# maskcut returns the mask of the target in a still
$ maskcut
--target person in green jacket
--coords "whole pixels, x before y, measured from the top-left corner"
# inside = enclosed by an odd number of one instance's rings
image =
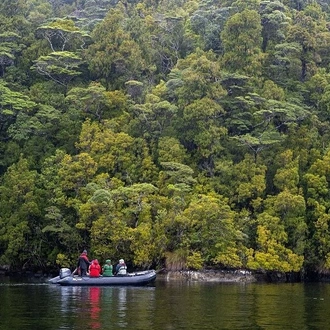
[[[113,276],[113,267],[111,263],[111,260],[109,259],[107,259],[105,264],[102,268],[103,273],[102,274],[104,277]]]

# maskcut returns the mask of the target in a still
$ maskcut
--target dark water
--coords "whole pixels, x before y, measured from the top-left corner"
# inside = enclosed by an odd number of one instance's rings
[[[116,329],[171,330],[182,329],[186,330],[219,329],[307,329],[330,329],[330,284],[236,284],[168,282],[157,279],[153,287],[62,287],[40,282],[21,282],[5,280],[1,282],[0,277],[0,330],[27,329],[45,330],[60,329]]]

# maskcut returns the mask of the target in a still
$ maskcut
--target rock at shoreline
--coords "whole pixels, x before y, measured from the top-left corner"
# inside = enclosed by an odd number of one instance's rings
[[[164,278],[167,280],[182,280],[204,282],[225,282],[230,283],[230,282],[234,283],[241,282],[254,282],[258,281],[257,277],[251,272],[246,270],[238,270],[232,271],[228,270],[206,270],[202,271],[169,271],[164,273]]]

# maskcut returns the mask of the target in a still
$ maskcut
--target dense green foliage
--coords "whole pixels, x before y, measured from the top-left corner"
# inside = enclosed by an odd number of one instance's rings
[[[81,249],[88,248],[91,256],[101,259],[124,257],[132,266],[199,269],[208,266],[287,272],[309,270],[324,272],[330,270],[330,56],[330,7],[323,1],[198,0],[162,1],[136,0],[128,1],[46,0],[6,1],[0,3],[0,243],[0,264],[7,264],[15,268],[71,266]]]

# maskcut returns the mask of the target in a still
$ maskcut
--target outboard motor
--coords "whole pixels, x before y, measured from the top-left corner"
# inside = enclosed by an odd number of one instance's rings
[[[71,275],[71,270],[68,268],[61,268],[60,271],[60,279],[62,279]]]

